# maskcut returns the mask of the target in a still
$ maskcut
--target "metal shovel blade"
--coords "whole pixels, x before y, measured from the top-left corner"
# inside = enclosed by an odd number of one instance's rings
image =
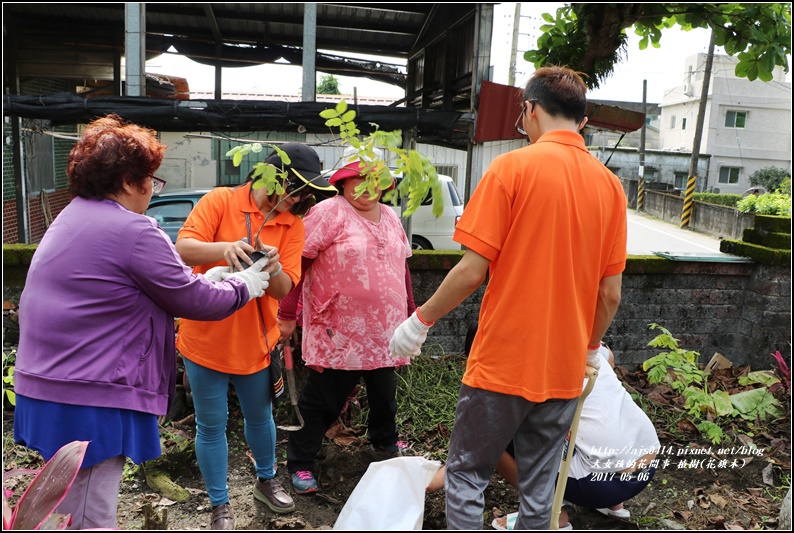
[[[290,401],[300,425],[276,426],[280,429],[287,431],[298,431],[304,427],[304,421],[298,407],[298,396],[295,381],[293,361],[292,354],[292,350],[289,339],[284,340],[284,352],[285,366],[287,377],[287,384],[290,397]]]

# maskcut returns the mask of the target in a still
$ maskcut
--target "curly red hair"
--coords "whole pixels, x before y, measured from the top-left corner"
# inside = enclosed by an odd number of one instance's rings
[[[134,186],[139,186],[158,169],[163,159],[167,147],[159,142],[154,131],[128,122],[116,115],[109,115],[91,122],[69,155],[67,172],[71,194],[85,198],[102,198],[119,193],[126,182]]]

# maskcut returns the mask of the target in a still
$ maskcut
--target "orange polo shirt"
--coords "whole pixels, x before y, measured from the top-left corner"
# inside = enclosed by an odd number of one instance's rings
[[[522,397],[535,402],[556,398],[568,399],[580,396],[588,343],[595,315],[599,283],[602,278],[622,273],[626,260],[626,197],[618,178],[587,151],[581,136],[575,132],[560,130],[547,133],[532,145],[501,155],[494,159],[475,190],[455,231],[454,240],[491,261],[489,281],[481,304],[478,331],[471,349],[463,382],[469,386]]]
[[[181,354],[197,364],[223,373],[249,375],[270,365],[270,352],[280,336],[277,321],[278,301],[266,294],[250,302],[227,319],[216,321],[202,321],[181,319],[177,340],[177,347]],[[252,241],[265,217],[253,203],[250,183],[236,188],[219,187],[206,194],[195,206],[178,235],[178,239],[189,237],[205,242],[237,241],[249,235],[245,214],[250,216]],[[300,264],[304,241],[304,227],[302,219],[290,212],[282,212],[266,224],[259,237],[264,244],[278,247],[284,275],[288,275],[296,286],[301,276]],[[225,265],[225,261],[194,267],[194,273],[203,273],[214,266]]]

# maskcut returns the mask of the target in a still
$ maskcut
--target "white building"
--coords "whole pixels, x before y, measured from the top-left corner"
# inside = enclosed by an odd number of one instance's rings
[[[710,81],[700,147],[700,153],[711,155],[707,176],[698,176],[696,190],[726,193],[742,193],[750,187],[749,178],[756,170],[771,166],[791,170],[792,84],[785,81],[785,73],[782,67],[775,67],[773,80],[769,82],[758,80],[752,81],[734,76],[737,59],[724,55],[714,55],[712,77]],[[684,68],[686,83],[667,92],[662,101],[660,140],[662,149],[690,153],[693,147],[707,54],[696,54],[687,58]]]

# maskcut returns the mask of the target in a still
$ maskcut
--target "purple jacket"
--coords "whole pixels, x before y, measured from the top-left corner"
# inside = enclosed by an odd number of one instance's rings
[[[152,218],[131,212],[112,200],[89,200],[76,197],[56,218],[45,234],[33,257],[20,301],[20,335],[15,368],[15,391],[30,398],[77,405],[130,409],[157,415],[166,414],[176,375],[174,316],[200,320],[224,319],[248,302],[248,290],[243,282],[236,279],[215,283],[195,274],[184,264],[170,240]]]

